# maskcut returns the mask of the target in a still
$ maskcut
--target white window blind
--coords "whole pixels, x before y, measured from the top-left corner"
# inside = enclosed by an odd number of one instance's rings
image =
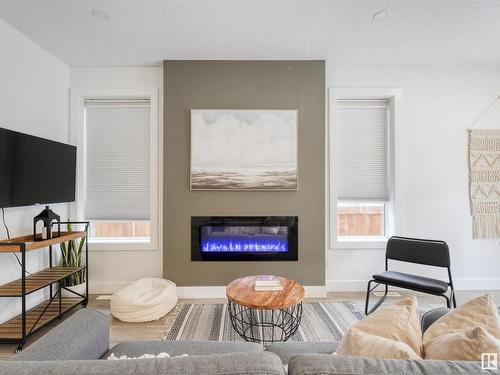
[[[150,220],[151,190],[151,108],[149,99],[85,99],[85,218],[92,220]]]
[[[349,201],[389,201],[389,100],[337,100],[336,113],[337,118],[336,123],[336,184],[338,200]]]

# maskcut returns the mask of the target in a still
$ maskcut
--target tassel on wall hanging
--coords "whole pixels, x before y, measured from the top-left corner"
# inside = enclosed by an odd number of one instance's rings
[[[500,238],[500,129],[489,130],[469,129],[468,151],[469,153],[469,188],[471,211],[473,222],[473,239],[489,239]],[[478,118],[473,125],[478,122],[483,115],[496,103],[500,100],[500,94],[486,109]]]

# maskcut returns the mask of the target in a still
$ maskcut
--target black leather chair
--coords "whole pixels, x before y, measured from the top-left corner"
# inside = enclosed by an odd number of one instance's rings
[[[448,245],[442,241],[419,239],[393,236],[389,239],[386,247],[385,262],[385,272],[374,275],[372,279],[368,282],[365,309],[365,314],[368,315],[377,309],[382,303],[386,297],[388,292],[388,286],[393,286],[425,293],[444,297],[448,308],[456,307],[456,302],[450,266],[450,258]],[[393,260],[417,264],[447,268],[449,282],[405,273],[391,271],[388,270],[388,260]],[[380,284],[385,285],[385,293],[370,310],[368,309],[370,293]],[[450,289],[449,295],[447,295],[448,289]],[[375,283],[373,287],[371,285]]]

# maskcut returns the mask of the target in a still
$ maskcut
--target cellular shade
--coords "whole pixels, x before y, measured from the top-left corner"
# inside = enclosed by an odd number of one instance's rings
[[[389,201],[389,104],[388,100],[337,100],[336,112],[335,157],[337,199],[343,201]]]
[[[149,99],[129,99],[125,100],[87,99],[85,103],[86,160],[85,165],[85,218],[92,220],[150,220],[151,184],[151,111]]]

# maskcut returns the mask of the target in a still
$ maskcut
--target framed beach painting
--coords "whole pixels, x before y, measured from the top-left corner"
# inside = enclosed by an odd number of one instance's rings
[[[197,190],[294,190],[298,190],[297,149],[297,110],[244,110],[224,109],[216,110],[194,109],[191,112],[191,155],[190,190]]]

